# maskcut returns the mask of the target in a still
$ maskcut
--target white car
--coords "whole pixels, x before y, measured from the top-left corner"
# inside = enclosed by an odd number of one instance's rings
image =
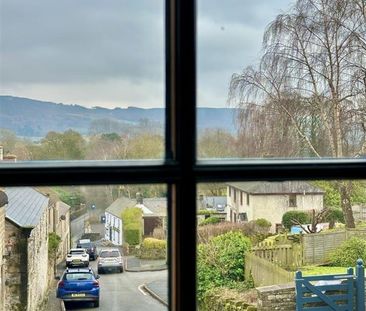
[[[117,249],[102,249],[99,254],[97,268],[98,266],[98,274],[108,271],[115,270],[121,273],[123,272],[124,268],[123,259],[121,254],[119,250]]]
[[[66,258],[66,267],[84,266],[87,267],[89,266],[89,255],[86,250],[87,249],[81,248],[77,248],[73,249],[70,249],[69,253]]]

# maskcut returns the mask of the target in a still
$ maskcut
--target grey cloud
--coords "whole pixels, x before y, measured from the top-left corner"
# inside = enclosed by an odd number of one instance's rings
[[[116,87],[121,89],[104,95],[109,106],[115,101],[116,105],[122,102],[143,107],[145,97],[147,106],[160,106],[164,95],[164,0],[31,0],[2,0],[0,11],[0,92],[6,92],[17,97],[18,90],[25,97],[28,91],[32,96],[52,100],[62,101],[63,94],[66,101],[85,103],[98,101],[103,106],[103,93]],[[264,27],[281,11],[287,8],[291,0],[225,0],[198,0],[198,66],[199,104],[205,106],[225,106],[230,77],[233,73],[256,61],[260,48]],[[67,95],[68,86],[72,91]],[[89,91],[93,84],[93,92]]]

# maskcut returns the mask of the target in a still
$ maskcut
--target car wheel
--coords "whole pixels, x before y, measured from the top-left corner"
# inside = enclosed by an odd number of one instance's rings
[[[97,308],[99,307],[99,299],[94,302],[94,307]]]
[[[97,269],[97,273],[100,274],[102,274],[102,269]]]
[[[120,267],[119,272],[122,273],[123,273],[123,267]]]
[[[85,265],[85,267],[88,267],[89,266],[89,262],[86,262]]]

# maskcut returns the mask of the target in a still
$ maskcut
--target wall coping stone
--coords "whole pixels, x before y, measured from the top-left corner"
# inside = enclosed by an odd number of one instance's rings
[[[262,293],[274,291],[280,290],[284,290],[288,289],[291,290],[295,288],[295,284],[294,282],[290,282],[290,283],[274,285],[258,287],[256,288],[258,292]]]

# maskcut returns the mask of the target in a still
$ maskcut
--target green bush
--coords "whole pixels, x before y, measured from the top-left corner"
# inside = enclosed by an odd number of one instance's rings
[[[229,286],[234,282],[244,282],[245,258],[245,253],[251,249],[251,243],[249,239],[239,232],[229,232],[222,235],[220,235],[209,240],[207,244],[198,244],[197,261],[197,276],[198,284],[197,288],[198,294],[198,300],[202,301],[205,292],[210,289],[221,286]]]
[[[124,242],[128,243],[130,245],[138,245],[141,243],[142,237],[142,210],[139,208],[135,207],[133,208],[129,208],[125,209],[122,213],[123,228],[124,238]]]
[[[142,235],[141,225],[130,224],[124,226],[124,241],[130,245],[138,245],[141,243]]]
[[[48,236],[48,252],[51,257],[56,255],[57,250],[61,241],[60,235],[59,237],[55,232],[50,232]]]
[[[153,238],[146,238],[143,240],[142,247],[143,247],[147,249],[166,249],[166,244],[167,246],[166,240],[161,240]]]
[[[222,220],[218,217],[214,216],[211,216],[199,223],[200,227],[201,226],[209,224],[214,224],[222,222],[220,221]]]
[[[310,218],[308,214],[306,212],[300,211],[289,211],[284,214],[283,215],[282,220],[282,224],[286,229],[291,230],[291,226],[293,225],[292,220],[292,219],[296,219],[297,220],[302,224],[306,224],[310,222]]]
[[[365,263],[366,257],[366,240],[354,237],[345,241],[338,247],[334,251],[330,253],[329,258],[330,264],[333,266],[341,266],[345,267],[354,266],[356,263],[357,259],[362,258]]]
[[[126,208],[122,213],[122,217],[123,223],[124,225],[135,224],[141,224],[142,222],[142,211],[140,208],[136,207]]]
[[[264,228],[268,228],[271,227],[272,223],[271,225],[271,222],[266,219],[263,218],[259,218],[255,220],[255,224],[260,227]]]
[[[161,240],[153,238],[145,238],[143,242],[142,243],[140,251],[140,256],[138,257],[145,259],[165,259],[166,257],[166,250],[167,244],[165,240]]]

